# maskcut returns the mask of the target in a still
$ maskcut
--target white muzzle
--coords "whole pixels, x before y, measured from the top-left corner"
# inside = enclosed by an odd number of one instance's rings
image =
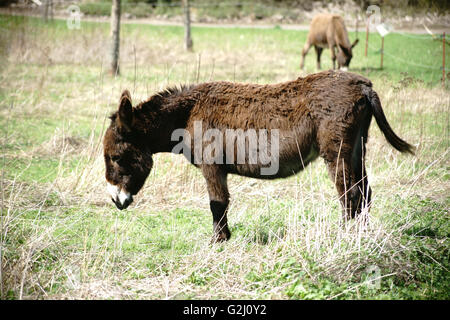
[[[118,186],[110,184],[111,183],[107,182],[107,190],[110,195],[112,199],[112,200],[120,210],[125,209],[132,201],[132,197],[130,193],[125,191],[125,190],[119,188]]]

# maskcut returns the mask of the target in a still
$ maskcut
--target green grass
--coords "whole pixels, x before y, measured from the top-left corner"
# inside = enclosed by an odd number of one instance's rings
[[[301,2],[269,0],[258,1],[250,0],[212,0],[208,1],[200,0],[190,0],[191,14],[198,21],[233,21],[238,20],[249,21],[273,20],[285,23],[304,23],[308,18],[307,14],[316,9],[327,9],[334,1],[324,1],[317,7],[318,2],[305,0]],[[183,11],[181,1],[170,1],[122,0],[121,9],[123,13],[139,18],[146,17],[155,18],[173,18],[181,15]],[[405,2],[389,1],[383,3],[383,16],[390,16],[402,18],[406,15],[410,16],[421,15],[428,13],[445,13],[449,6],[442,2],[418,1],[413,4]],[[85,15],[100,16],[109,16],[111,12],[111,2],[104,0],[86,0],[79,4],[81,10]],[[356,10],[365,9],[363,3],[359,4],[350,2],[346,14],[354,16]]]
[[[210,19],[223,20],[241,19],[248,17],[252,17],[257,20],[271,17],[275,15],[282,15],[284,19],[288,19],[295,20],[301,11],[300,8],[294,8],[276,3],[269,4],[257,3],[253,1],[244,0],[238,3],[234,1],[199,2],[191,1],[191,12],[200,20]],[[138,18],[147,17],[175,17],[183,14],[183,9],[180,2],[172,2],[170,3],[158,1],[154,5],[141,1],[122,1],[121,8],[122,12]],[[111,12],[111,2],[101,0],[93,2],[84,2],[80,4],[80,11],[87,15],[100,16],[109,16]]]
[[[232,176],[229,183],[232,200],[229,211],[229,222],[233,238],[225,244],[209,245],[212,227],[207,194],[201,173],[182,158],[172,155],[157,155],[152,173],[132,206],[125,211],[116,211],[105,192],[101,140],[109,113],[114,112],[121,90],[129,88],[134,104],[169,85],[217,80],[268,83],[290,80],[305,74],[299,71],[300,54],[307,32],[280,29],[224,28],[193,28],[194,54],[183,51],[183,29],[179,27],[126,24],[122,26],[121,59],[121,76],[113,80],[107,73],[109,23],[82,22],[81,30],[68,30],[63,20],[45,24],[34,18],[0,16],[0,48],[8,42],[8,50],[0,50],[0,124],[2,176],[2,238],[3,299],[46,298],[153,299],[212,299],[450,299],[449,252],[450,221],[449,174],[448,87],[442,88],[440,83],[441,43],[392,33],[385,38],[386,55],[383,70],[379,70],[379,38],[371,33],[369,55],[365,59],[363,41],[356,47],[351,69],[370,78],[379,94],[388,119],[396,133],[418,147],[416,157],[400,155],[389,146],[375,124],[371,126],[367,162],[374,198],[369,228],[363,232],[356,221],[341,227],[340,209],[335,190],[322,161],[316,161],[303,172],[288,179],[268,182]],[[306,73],[314,72],[315,59],[313,49],[306,58]],[[324,51],[322,64],[325,69],[330,67],[329,51]],[[369,284],[374,267],[381,277]],[[417,66],[432,66],[435,70]]]

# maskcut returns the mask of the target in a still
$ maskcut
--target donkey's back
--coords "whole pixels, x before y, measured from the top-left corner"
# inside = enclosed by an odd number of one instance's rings
[[[295,80],[277,84],[258,85],[227,82],[215,82],[200,84],[194,89],[198,95],[197,100],[190,114],[190,121],[199,119],[220,126],[239,129],[260,128],[271,129],[271,128],[291,130],[301,124],[304,120],[316,117],[328,116],[335,117],[349,112],[352,108],[354,102],[364,97],[367,89],[372,87],[370,80],[356,74],[331,70],[299,78]]]

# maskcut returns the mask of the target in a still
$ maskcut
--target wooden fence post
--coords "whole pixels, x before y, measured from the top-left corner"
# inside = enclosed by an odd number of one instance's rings
[[[120,74],[119,60],[120,44],[120,27],[121,5],[121,0],[113,0],[112,4],[111,15],[111,39],[110,48],[111,60],[110,71],[113,76],[116,76]]]
[[[442,84],[445,88],[446,73],[445,66],[445,50],[446,40],[445,33],[444,31],[442,36],[443,40],[443,56],[442,73]]]
[[[365,52],[365,57],[367,57],[368,50],[368,46],[369,30],[369,25],[370,21],[369,20],[370,14],[366,14],[366,35]]]
[[[185,19],[184,17],[185,33],[184,42],[185,50],[190,51],[194,50],[193,49],[193,42],[191,36],[191,29],[190,24],[191,26],[190,11],[190,7],[189,0],[183,0],[183,4]]]

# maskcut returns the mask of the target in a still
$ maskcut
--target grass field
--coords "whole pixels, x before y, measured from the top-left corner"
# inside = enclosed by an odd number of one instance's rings
[[[231,202],[229,220],[232,237],[228,243],[209,245],[212,223],[207,194],[201,173],[179,156],[159,153],[145,186],[129,209],[118,212],[106,194],[101,139],[110,113],[116,110],[121,90],[129,88],[135,103],[170,85],[218,80],[263,83],[274,83],[292,79],[315,71],[314,49],[306,58],[306,73],[299,70],[300,54],[307,32],[280,29],[224,28],[193,28],[194,53],[183,51],[183,29],[179,27],[122,24],[121,59],[121,76],[114,79],[107,72],[109,23],[82,22],[80,30],[69,30],[63,20],[44,24],[39,19],[0,16],[0,98],[1,172],[1,281],[0,294],[2,299],[213,299],[450,299],[450,222],[449,87],[441,88],[442,43],[420,35],[390,34],[385,39],[384,70],[379,69],[380,37],[371,33],[368,58],[364,57],[363,38],[356,49],[350,70],[369,77],[380,96],[388,120],[400,136],[417,147],[416,157],[401,155],[389,146],[376,125],[372,124],[368,146],[367,166],[374,197],[368,229],[362,229],[355,221],[341,227],[341,214],[336,192],[322,160],[318,160],[301,173],[288,179],[269,182],[233,176],[229,179]],[[324,51],[322,68],[330,68],[329,51]]]

